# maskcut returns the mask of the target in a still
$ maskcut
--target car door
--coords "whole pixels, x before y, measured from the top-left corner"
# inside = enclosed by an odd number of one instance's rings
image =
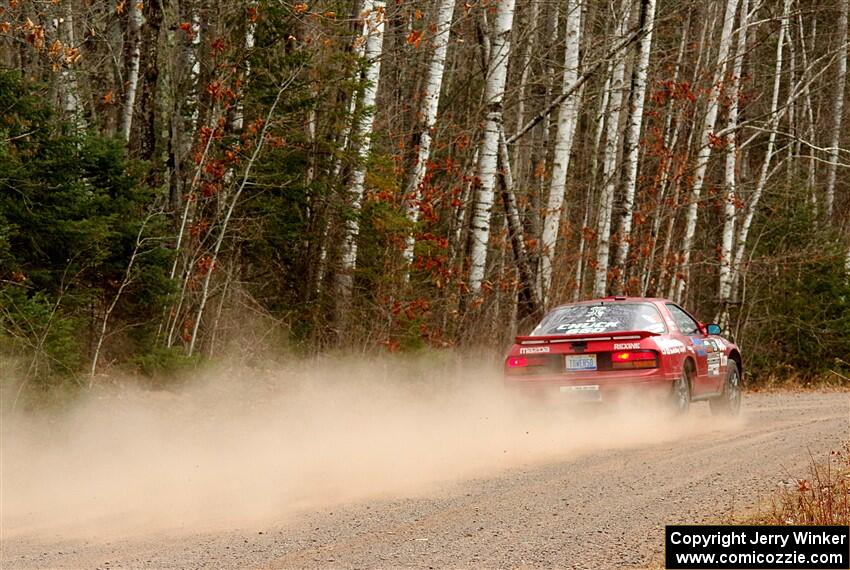
[[[699,395],[716,390],[708,378],[708,369],[709,347],[706,343],[706,337],[701,330],[697,321],[677,305],[667,302],[666,307],[670,312],[688,351],[695,358],[697,370],[696,378],[693,378],[693,395]]]

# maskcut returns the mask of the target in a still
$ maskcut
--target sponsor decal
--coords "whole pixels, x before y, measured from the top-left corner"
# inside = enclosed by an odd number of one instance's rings
[[[640,343],[620,343],[618,344],[614,344],[613,347],[614,350],[621,350],[640,349]]]
[[[560,333],[569,334],[592,334],[605,332],[621,324],[617,321],[597,321],[599,322],[570,323],[559,325],[556,330]]]
[[[524,347],[520,348],[520,354],[529,354],[550,353],[550,346],[539,346],[537,347]]]
[[[685,347],[683,343],[677,340],[673,339],[663,339],[656,342],[661,351],[663,355],[671,355],[680,354],[685,352]]]
[[[707,362],[708,368],[708,374],[711,376],[717,376],[720,372],[721,358],[720,354],[715,353],[708,356]]]

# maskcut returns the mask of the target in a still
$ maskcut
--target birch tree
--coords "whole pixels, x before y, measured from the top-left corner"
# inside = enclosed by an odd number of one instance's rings
[[[780,29],[777,41],[773,88],[770,113],[767,130],[769,131],[767,148],[754,192],[747,204],[746,213],[738,231],[735,253],[732,268],[730,297],[734,292],[735,284],[739,277],[749,231],[760,199],[771,173],[771,164],[776,144],[777,128],[784,112],[779,110],[779,102],[783,61],[783,51],[785,39],[789,24],[789,16],[792,0],[784,0],[783,12]],[[789,100],[801,91],[796,87],[789,87]]]
[[[249,77],[251,72],[250,63],[250,57],[251,53],[254,49],[256,41],[256,22],[250,18],[246,25],[244,41],[244,45],[246,53],[245,66],[244,71],[241,75],[240,79],[240,83],[244,83]],[[231,124],[231,128],[236,132],[242,131],[244,120],[244,104],[241,97],[237,102],[235,110]]]
[[[141,33],[142,15],[138,2],[131,1],[128,16],[128,36],[131,47],[130,52],[130,59],[127,82],[127,88],[122,115],[121,132],[124,140],[129,142],[139,80],[141,57]]]
[[[731,46],[733,26],[739,0],[726,0],[723,24],[718,49],[715,69],[708,104],[702,125],[686,219],[685,233],[682,246],[681,274],[676,278],[675,299],[681,302],[684,291],[696,229],[701,194],[712,148],[711,141],[716,122],[723,82],[726,73],[728,56]]]
[[[362,115],[355,126],[353,135],[361,141],[358,150],[359,162],[352,173],[350,189],[352,213],[345,225],[345,234],[343,239],[338,293],[345,298],[350,295],[353,283],[353,271],[356,267],[357,253],[357,240],[359,232],[359,222],[358,217],[364,191],[367,162],[371,148],[371,137],[375,120],[374,110],[379,84],[385,22],[385,2],[381,0],[367,0],[364,12],[366,37],[364,54],[366,59],[365,84],[363,91],[361,109]]]
[[[593,292],[594,297],[604,296],[607,291],[607,278],[609,265],[610,237],[615,189],[619,180],[616,164],[621,141],[620,134],[620,119],[623,97],[625,66],[625,58],[620,58],[614,64],[612,70],[606,128],[606,139],[603,152],[603,187],[600,199],[597,226],[597,250]],[[625,37],[631,11],[630,0],[623,0],[615,30],[618,41]]]
[[[551,286],[553,262],[565,196],[567,174],[580,106],[580,92],[575,92],[561,103],[559,110],[551,177],[548,200],[544,220],[542,236],[541,277],[541,290],[548,300]],[[578,81],[579,61],[579,54],[581,43],[581,24],[582,0],[569,0],[567,5],[566,22],[566,39],[563,81],[563,92],[568,90]]]
[[[617,292],[623,293],[625,288],[626,272],[626,264],[630,247],[634,204],[637,182],[640,137],[642,126],[653,33],[656,4],[655,0],[641,0],[641,27],[645,32],[637,44],[637,63],[633,74],[631,106],[625,138],[626,168],[624,187],[623,212],[620,220],[619,241],[615,264],[621,269],[617,281]]]
[[[80,57],[80,52],[76,45],[76,36],[74,26],[74,15],[70,1],[65,1],[62,6],[62,16],[56,20],[57,31],[60,38],[60,48],[63,53],[59,85],[63,111],[71,120],[78,132],[86,129],[86,123],[83,113],[79,84],[75,71],[70,68],[76,64]]]
[[[485,85],[486,124],[480,147],[474,208],[472,214],[470,238],[470,270],[468,280],[469,289],[476,296],[480,291],[486,268],[491,219],[494,197],[499,146],[499,137],[502,121],[502,109],[510,50],[510,34],[515,10],[515,0],[499,0],[495,20],[489,34],[490,47]]]
[[[739,105],[739,88],[747,42],[749,0],[741,0],[740,25],[737,31],[737,43],[732,75],[729,87],[728,96],[730,101],[727,120],[727,129],[730,133],[726,140],[726,150],[724,176],[725,183],[723,205],[723,226],[720,251],[719,286],[720,311],[715,320],[725,327],[728,320],[728,303],[730,298],[732,285],[732,263],[735,225],[737,210],[736,204],[737,136]]]
[[[428,69],[420,114],[422,121],[418,150],[413,172],[407,188],[408,200],[408,217],[414,226],[418,222],[419,212],[418,204],[421,196],[421,186],[425,178],[432,142],[432,134],[436,121],[445,68],[446,57],[456,0],[440,0],[437,10],[437,20],[433,38],[433,50]],[[414,250],[414,234],[407,235],[404,257],[408,264],[412,262]]]
[[[839,0],[839,16],[837,24],[839,39],[838,57],[832,105],[832,118],[826,188],[825,199],[826,216],[829,220],[833,215],[835,196],[835,184],[839,158],[839,150],[844,101],[845,80],[846,76],[848,51],[847,43],[848,37],[848,7],[850,0]]]

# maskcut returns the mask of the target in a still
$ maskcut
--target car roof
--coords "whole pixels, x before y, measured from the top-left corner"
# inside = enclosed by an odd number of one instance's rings
[[[555,309],[570,306],[588,304],[619,303],[641,303],[658,304],[673,303],[673,301],[664,298],[650,297],[611,296],[605,297],[560,304],[552,308]]]

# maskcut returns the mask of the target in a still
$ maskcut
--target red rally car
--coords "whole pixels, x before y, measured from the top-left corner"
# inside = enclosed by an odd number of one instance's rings
[[[679,412],[686,412],[692,401],[708,400],[714,413],[737,414],[741,403],[742,356],[736,345],[720,336],[720,327],[715,324],[703,324],[672,301],[655,298],[609,297],[560,306],[550,311],[528,336],[518,336],[504,361],[505,381],[511,387],[532,395],[556,398],[569,396],[592,401],[604,401],[636,391],[654,393],[663,397]]]

